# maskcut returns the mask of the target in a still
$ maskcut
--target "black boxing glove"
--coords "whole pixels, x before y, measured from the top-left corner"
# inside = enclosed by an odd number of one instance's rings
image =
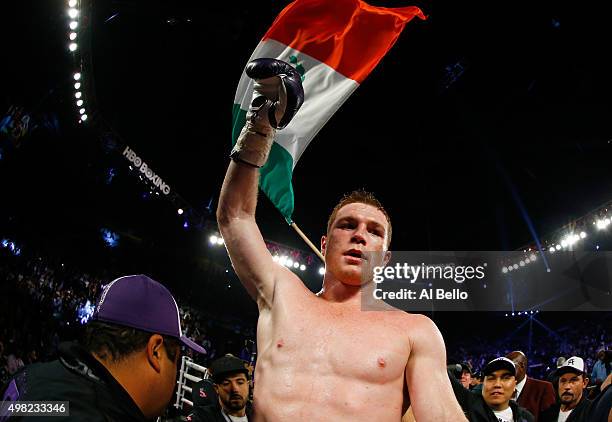
[[[280,60],[268,58],[261,58],[252,61],[246,65],[246,75],[255,80],[253,98],[248,110],[245,124],[230,155],[232,159],[249,164],[256,167],[262,167],[267,161],[276,131],[285,128],[304,102],[304,93],[299,73],[289,64]]]

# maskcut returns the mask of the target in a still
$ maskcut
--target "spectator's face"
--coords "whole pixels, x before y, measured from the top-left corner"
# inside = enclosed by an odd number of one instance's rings
[[[501,369],[485,376],[484,380],[482,393],[486,403],[491,408],[495,410],[504,410],[508,405],[516,386],[516,380],[514,375],[509,371],[505,369]]]
[[[234,412],[240,411],[245,408],[247,402],[249,390],[249,385],[246,376],[242,373],[227,376],[220,384],[215,384],[215,389],[224,408],[229,411]]]
[[[589,380],[584,377],[585,376],[570,372],[560,376],[558,387],[558,391],[560,402],[564,405],[571,407],[575,406],[581,399],[584,388],[585,388]]]
[[[463,370],[460,383],[466,388],[469,388],[472,380],[471,374],[468,371],[464,370]]]

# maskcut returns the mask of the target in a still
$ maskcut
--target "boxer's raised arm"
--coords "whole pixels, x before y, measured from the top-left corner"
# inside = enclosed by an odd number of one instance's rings
[[[217,213],[217,221],[235,271],[248,292],[257,302],[260,309],[271,306],[273,297],[275,283],[279,273],[287,270],[283,267],[274,263],[255,220],[255,214],[257,199],[259,170],[266,162],[277,130],[285,127],[302,105],[304,97],[300,76],[292,66],[279,60],[261,58],[247,64],[246,74],[255,80],[253,98],[246,117],[246,122],[231,153],[232,161],[229,165],[221,191]]]
[[[446,363],[446,353],[443,338],[437,327],[429,318],[423,316],[419,318],[418,327],[413,327],[412,348],[406,370],[406,380],[410,394],[411,404],[415,419],[419,422],[468,422],[454,394],[448,377]],[[427,382],[423,382],[423,374],[427,374]],[[435,396],[435,407],[430,403]]]
[[[258,180],[259,169],[250,165],[232,161],[229,165],[221,191],[217,213],[217,221],[235,271],[248,292],[256,301],[259,307],[270,307],[272,299],[277,270],[284,268],[274,263],[261,234],[255,220],[255,212],[257,200]]]

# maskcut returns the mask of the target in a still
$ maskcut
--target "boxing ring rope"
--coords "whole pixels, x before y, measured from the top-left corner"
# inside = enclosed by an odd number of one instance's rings
[[[182,409],[185,403],[191,407],[193,407],[193,402],[185,397],[187,391],[188,396],[190,398],[193,390],[191,386],[187,385],[188,381],[195,383],[202,381],[202,380],[211,378],[210,372],[207,368],[193,362],[193,359],[187,356],[183,356],[181,362],[181,366],[178,380],[177,381],[178,386],[176,394],[176,399],[174,407],[178,409]],[[189,373],[190,369],[200,374],[200,376]]]

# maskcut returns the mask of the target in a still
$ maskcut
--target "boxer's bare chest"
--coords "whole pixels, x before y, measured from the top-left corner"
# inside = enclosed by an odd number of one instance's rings
[[[410,354],[410,343],[409,330],[404,319],[391,312],[366,312],[340,304],[327,302],[311,294],[298,292],[283,292],[282,299],[277,300],[268,318],[260,318],[258,337],[260,357],[267,361],[271,370],[282,368],[289,372],[302,374],[311,372],[358,379],[368,383],[387,383],[403,378],[404,370]]]

